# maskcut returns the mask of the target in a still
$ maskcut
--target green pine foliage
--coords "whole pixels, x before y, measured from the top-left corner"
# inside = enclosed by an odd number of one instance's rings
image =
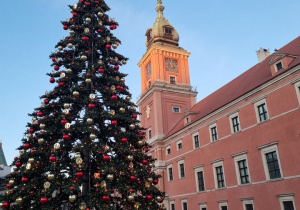
[[[56,46],[57,50],[51,54],[53,71],[47,74],[54,88],[41,97],[43,105],[30,114],[32,122],[28,123],[25,135],[19,148],[20,156],[15,158],[13,165],[14,172],[9,175],[7,182],[7,193],[1,196],[2,209],[127,209],[165,209],[161,205],[164,195],[157,187],[158,180],[161,176],[154,172],[154,159],[146,154],[150,148],[145,139],[144,129],[139,127],[138,112],[135,105],[131,100],[131,95],[125,83],[125,74],[120,72],[121,67],[126,64],[127,58],[117,53],[116,49],[122,43],[111,32],[119,27],[117,23],[106,14],[109,8],[103,0],[80,0],[76,5],[70,5],[72,17],[66,21],[62,21],[63,29],[69,32],[68,36],[59,41]]]

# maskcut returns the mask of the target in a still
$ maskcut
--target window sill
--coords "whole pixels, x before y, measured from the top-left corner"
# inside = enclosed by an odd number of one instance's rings
[[[242,130],[239,131],[231,133],[231,135],[234,135],[242,132]]]
[[[252,183],[248,183],[244,184],[238,184],[239,187],[248,186],[252,185]]]
[[[272,182],[284,180],[285,179],[281,177],[281,178],[268,179],[267,182]]]
[[[224,190],[228,189],[226,188],[228,187],[224,187],[222,188],[216,188],[215,191]]]
[[[257,125],[263,124],[264,123],[270,121],[270,119],[268,119],[257,123]]]
[[[187,179],[186,178],[186,177],[180,177],[179,180]]]

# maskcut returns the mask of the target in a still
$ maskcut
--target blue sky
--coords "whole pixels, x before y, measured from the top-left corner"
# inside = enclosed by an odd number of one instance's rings
[[[192,53],[189,59],[192,86],[198,87],[198,101],[205,97],[248,69],[257,63],[256,51],[261,47],[269,49],[272,53],[275,48],[280,48],[300,35],[300,29],[298,21],[300,17],[300,0],[289,0],[285,1],[273,0],[253,0],[249,1],[217,0],[162,0],[165,7],[164,15],[177,30],[180,36],[180,46]],[[39,98],[45,91],[53,88],[45,74],[51,71],[49,55],[55,51],[54,46],[62,37],[69,35],[62,28],[60,21],[65,20],[71,16],[67,5],[76,3],[76,0],[15,0],[14,4],[6,3],[1,5],[0,62],[1,66],[0,101],[0,139],[3,143],[3,147],[8,164],[12,162],[14,156],[18,156],[18,151],[15,150],[21,143],[26,123],[31,120],[27,114],[32,112],[34,108],[39,106],[41,102]],[[129,74],[126,80],[135,101],[140,92],[140,74],[137,64],[146,51],[145,42],[145,31],[152,26],[156,17],[156,0],[106,0],[107,4],[111,7],[110,16],[114,18],[121,26],[113,33],[123,42],[117,51],[130,59],[127,65],[121,68],[122,72]]]

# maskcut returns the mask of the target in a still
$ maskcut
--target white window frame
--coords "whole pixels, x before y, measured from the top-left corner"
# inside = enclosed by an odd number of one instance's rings
[[[246,199],[242,201],[243,203],[243,210],[248,210],[246,208],[246,204],[252,204],[253,208],[253,210],[255,210],[254,205],[253,199]]]
[[[177,83],[177,79],[175,75],[170,75],[169,78],[170,84],[172,84],[172,85]],[[174,83],[171,83],[171,77],[174,78]]]
[[[241,127],[240,120],[238,112],[229,116],[230,124],[231,132],[232,134],[237,133],[241,131]],[[233,126],[234,126],[232,120],[234,118],[237,117],[238,117],[239,129],[240,130],[235,132]]]
[[[276,72],[284,70],[284,68],[282,60],[279,61],[275,63],[274,62],[274,66],[275,72]],[[277,64],[278,64],[281,63],[282,67],[283,68],[279,69],[277,68]]]
[[[183,203],[186,203],[187,205],[187,210],[188,208],[188,204],[187,199],[183,199],[182,198],[181,203],[182,210],[185,209],[183,207]]]
[[[195,172],[196,186],[196,191],[199,192],[204,192],[206,191],[205,180],[204,172],[204,168],[201,164],[201,166],[197,166],[199,167],[195,168]],[[203,173],[204,187],[204,191],[200,191],[199,188],[198,174],[196,173],[201,172]]]
[[[178,175],[179,179],[183,179],[186,178],[186,173],[184,159],[182,159],[178,161]],[[181,174],[180,165],[183,164],[184,170],[184,177],[181,177]]]
[[[205,203],[201,203],[200,206],[200,210],[202,210],[202,208],[206,208],[207,210],[207,204]]]
[[[213,123],[215,124],[211,124],[209,127],[210,139],[211,142],[215,142],[219,140],[217,127],[217,123]],[[211,129],[214,127],[216,127],[217,139],[215,140],[213,140],[212,133]]]
[[[180,140],[176,142],[177,151],[182,150],[183,149],[182,140]],[[179,148],[179,144],[181,144],[181,148]]]
[[[299,106],[300,104],[300,82],[298,82],[294,84],[296,92],[297,98],[298,98]]]
[[[169,164],[168,166],[167,164],[167,174],[168,182],[172,182],[174,179],[174,175],[173,164]],[[170,180],[169,168],[172,168],[172,180]]]
[[[222,207],[225,206],[226,206],[228,210],[228,202],[226,201],[222,201],[218,202],[219,204],[219,210],[222,210]]]
[[[267,104],[266,101],[266,99],[263,99],[255,103],[254,104],[255,110],[257,121],[257,123],[262,123],[267,121],[271,118],[270,117]],[[260,121],[259,113],[258,109],[258,105],[259,106],[263,104],[265,104],[266,112],[267,110],[268,119],[263,121]]]
[[[279,199],[280,205],[281,210],[284,210],[284,207],[283,202],[286,201],[292,201],[293,203],[294,210],[296,210],[294,198],[294,195],[278,195]]]
[[[173,203],[176,210],[175,201],[173,200],[171,201],[170,202],[170,210],[172,210],[171,206],[172,208],[172,205]]]
[[[170,155],[171,153],[171,145],[170,145],[166,147],[166,155]],[[168,149],[170,149],[170,153],[168,153]]]
[[[246,185],[251,183],[250,171],[249,166],[248,160],[247,158],[247,154],[245,151],[244,153],[236,154],[238,155],[233,155],[235,164],[235,168],[236,172],[237,180],[238,185]],[[248,172],[249,178],[249,183],[242,184],[241,181],[240,176],[240,172],[238,162],[242,160],[246,160]]]
[[[181,107],[179,106],[172,106],[172,113],[176,113],[177,114],[181,113]],[[179,112],[174,112],[174,108],[178,108]]]
[[[258,147],[261,151],[262,158],[266,180],[276,180],[281,179],[285,176],[283,176],[283,172],[282,170],[280,158],[278,150],[278,145],[277,147],[278,142],[272,142],[272,143]],[[270,175],[267,163],[266,156],[267,153],[274,152],[274,151],[276,152],[278,160],[279,167],[281,175],[281,177],[280,178],[270,179]]]
[[[222,159],[220,160],[219,160],[211,162],[213,167],[214,180],[215,184],[215,189],[224,189],[226,188],[226,184],[225,173],[223,162],[223,159]],[[224,183],[224,187],[223,188],[219,188],[218,185],[218,181],[217,177],[216,168],[220,166],[222,166],[223,174]]]
[[[193,148],[195,149],[200,148],[200,143],[199,132],[195,132],[197,133],[192,134]],[[195,136],[198,136],[199,147],[196,147],[195,142],[195,138],[194,140]]]

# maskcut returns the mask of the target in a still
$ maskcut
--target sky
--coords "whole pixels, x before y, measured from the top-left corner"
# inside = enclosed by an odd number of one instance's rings
[[[258,62],[256,52],[261,47],[269,49],[271,53],[285,45],[300,35],[299,21],[300,17],[300,0],[253,0],[249,1],[217,0],[162,0],[165,7],[164,15],[180,34],[180,46],[191,53],[189,61],[191,84],[198,92],[197,101],[204,98],[253,66]],[[13,4],[7,3],[1,4],[0,23],[1,27],[0,38],[0,126],[0,137],[8,165],[12,163],[14,157],[18,155],[17,147],[21,145],[21,140],[26,129],[26,124],[32,120],[27,115],[41,104],[40,96],[44,94],[46,90],[51,90],[54,86],[49,83],[49,77],[45,74],[52,71],[51,62],[49,55],[55,51],[54,47],[59,40],[68,35],[68,31],[64,31],[60,22],[72,16],[67,5],[75,4],[78,0],[15,0]],[[152,26],[157,15],[155,9],[157,0],[106,0],[111,9],[108,15],[119,23],[118,29],[113,31],[114,35],[122,41],[122,45],[116,51],[129,58],[128,64],[119,69],[127,74],[126,83],[129,87],[134,103],[140,94],[140,70],[137,64],[146,51],[145,40],[145,31]]]

